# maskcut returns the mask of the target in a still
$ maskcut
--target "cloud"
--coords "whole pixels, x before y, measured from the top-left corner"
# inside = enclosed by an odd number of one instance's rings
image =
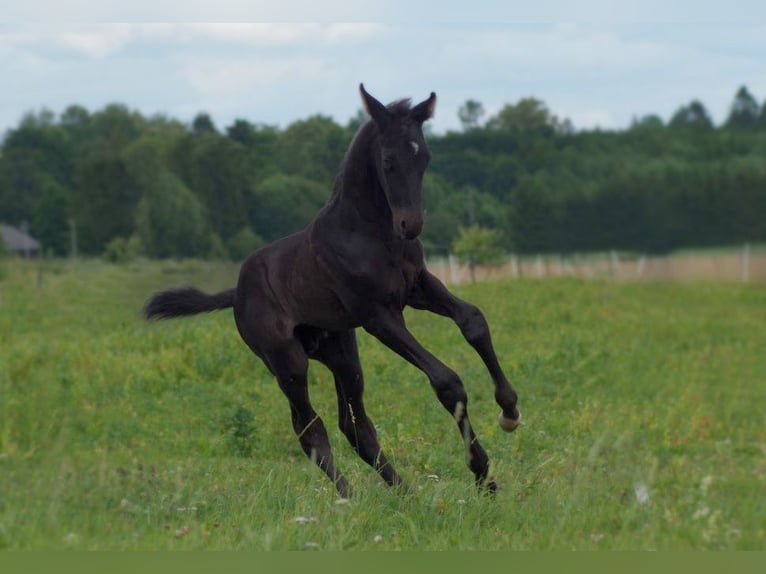
[[[135,37],[136,30],[132,24],[98,24],[79,27],[75,30],[57,34],[56,39],[65,45],[81,53],[94,58],[104,58],[120,50]]]
[[[37,53],[48,52],[48,58],[55,59],[62,55],[56,51],[63,48],[93,58],[104,58],[124,48],[136,35],[137,30],[135,25],[127,24],[80,24],[72,25],[29,23],[20,25],[7,26],[4,30],[0,30],[0,54]]]
[[[294,57],[270,58],[257,57],[241,58],[233,60],[209,59],[188,63],[184,70],[184,76],[189,85],[200,94],[207,97],[231,97],[244,92],[250,93],[268,89],[273,91],[279,84],[316,78],[326,73],[324,60],[315,56],[298,56]]]
[[[206,41],[245,47],[272,46],[277,47],[298,46],[306,48],[321,45],[353,44],[373,39],[385,31],[385,25],[370,23],[337,23],[333,24],[311,23],[91,23],[87,24],[26,24],[0,30],[0,54],[21,48],[31,50],[52,46],[56,48],[65,48],[90,58],[102,59],[124,50],[133,44],[146,44],[191,45]]]
[[[573,110],[570,115],[563,113],[562,118],[568,117],[573,123],[575,127],[581,128],[585,127],[589,128],[594,127],[609,128],[615,124],[615,120],[612,113],[606,110],[594,109],[587,109],[583,110]]]
[[[205,23],[203,24],[181,24],[175,25],[179,33],[189,36],[198,36],[236,44],[262,46],[278,46],[346,43],[358,42],[372,38],[382,33],[385,29],[384,25],[371,23],[337,23],[333,24],[313,23]]]
[[[402,0],[390,0],[397,10],[387,3],[371,0],[324,0],[320,2],[313,0],[223,0],[212,2],[208,0],[98,0],[26,0],[22,2],[8,2],[3,11],[3,21],[69,22],[170,22],[174,21],[193,22],[238,21],[307,22],[358,21],[379,21],[386,18],[410,18],[414,6]]]
[[[327,113],[343,121],[359,107],[356,87],[361,80],[384,101],[410,96],[417,100],[435,89],[440,100],[433,126],[436,131],[459,128],[456,110],[468,97],[480,100],[490,116],[503,106],[528,95],[543,100],[557,117],[570,117],[577,127],[603,126],[608,128],[629,125],[631,117],[655,112],[665,117],[694,97],[703,101],[714,116],[722,119],[737,88],[744,82],[761,103],[766,95],[766,77],[761,57],[766,49],[766,30],[762,24],[613,24],[433,23],[429,24],[309,23],[167,23],[89,24],[60,22],[44,24],[0,24],[0,72],[13,80],[13,89],[0,94],[0,132],[33,106],[62,107],[74,101],[94,107],[115,99],[149,112],[160,108],[171,116],[205,109],[215,118],[240,116],[284,125],[313,113]]]
[[[617,30],[601,27],[592,27],[567,24],[563,25],[531,26],[507,26],[489,27],[475,38],[467,50],[467,54],[483,62],[503,62],[519,68],[531,68],[548,71],[570,70],[587,71],[610,69],[636,69],[655,65],[669,57],[673,51],[669,45],[661,40],[632,37]]]

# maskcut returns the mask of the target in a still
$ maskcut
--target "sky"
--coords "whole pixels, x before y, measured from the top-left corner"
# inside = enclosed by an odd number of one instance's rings
[[[613,2],[589,2],[587,11],[572,12],[571,3],[541,0],[542,10],[513,12],[507,2],[355,2],[351,8],[339,1],[270,3],[218,0],[215,13],[204,2],[116,2],[104,0],[85,12],[86,1],[63,2],[30,1],[5,5],[0,31],[0,135],[17,125],[25,113],[46,108],[58,114],[73,103],[93,111],[119,102],[148,116],[162,114],[188,123],[204,110],[221,130],[238,118],[282,127],[315,114],[327,115],[344,124],[360,110],[359,83],[384,103],[408,96],[417,102],[436,91],[438,108],[430,126],[436,133],[461,129],[456,111],[469,98],[481,102],[488,116],[524,97],[538,97],[557,117],[570,119],[576,128],[623,129],[635,118],[654,113],[666,120],[681,106],[696,98],[704,103],[716,123],[724,122],[736,90],[744,84],[761,104],[766,100],[766,15],[758,3],[692,3],[693,11],[645,0],[641,9]]]

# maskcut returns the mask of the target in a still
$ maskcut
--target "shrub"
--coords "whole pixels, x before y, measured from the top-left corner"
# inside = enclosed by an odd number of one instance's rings
[[[103,256],[107,261],[120,264],[134,261],[141,254],[141,241],[135,234],[129,238],[119,237],[114,238],[107,244]]]

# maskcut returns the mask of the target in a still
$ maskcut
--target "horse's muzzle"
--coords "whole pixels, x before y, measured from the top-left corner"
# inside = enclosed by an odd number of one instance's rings
[[[422,211],[410,209],[398,209],[393,211],[393,217],[394,231],[400,239],[412,240],[419,236],[422,231],[424,220]]]

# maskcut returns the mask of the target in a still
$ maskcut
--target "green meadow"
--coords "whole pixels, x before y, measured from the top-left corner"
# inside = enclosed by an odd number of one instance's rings
[[[766,288],[732,283],[625,283],[563,279],[495,281],[455,288],[456,293],[482,307],[489,321],[500,360],[519,395],[525,422],[513,435],[499,429],[491,381],[478,357],[448,320],[420,312],[407,312],[408,324],[423,344],[461,374],[469,394],[472,422],[492,461],[492,473],[500,488],[494,497],[477,492],[465,465],[460,436],[422,374],[364,333],[359,334],[368,408],[385,451],[411,486],[407,493],[389,490],[353,452],[337,428],[332,378],[320,364],[311,365],[309,391],[330,433],[337,463],[349,480],[355,496],[340,502],[330,482],[303,454],[292,431],[287,404],[270,374],[239,339],[230,311],[167,322],[145,323],[139,315],[144,299],[155,290],[189,283],[211,291],[234,285],[237,266],[198,261],[138,263],[120,266],[95,261],[31,263],[5,260],[0,275],[0,549],[154,550],[159,549],[335,550],[345,549],[576,550],[629,549],[766,549]]]

